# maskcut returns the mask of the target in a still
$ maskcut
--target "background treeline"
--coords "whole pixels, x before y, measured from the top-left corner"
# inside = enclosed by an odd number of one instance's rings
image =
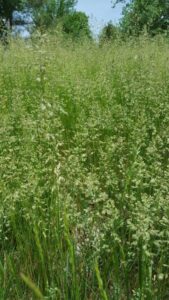
[[[61,28],[64,33],[68,34],[74,38],[84,37],[91,38],[91,33],[88,18],[85,13],[75,11],[76,0],[34,0],[36,1],[28,0],[15,0],[11,2],[10,0],[0,0],[0,35],[2,38],[6,37],[6,33],[12,30],[13,26],[21,24],[22,25],[27,23],[27,17],[21,18],[19,14],[19,19],[14,16],[14,12],[17,11],[26,14],[26,13],[31,14],[32,22],[33,25],[32,28],[33,31],[38,30],[41,32],[45,32],[46,30],[53,29],[57,27]]]
[[[79,38],[86,37],[91,39],[92,35],[88,18],[84,12],[77,12],[75,8],[78,0],[0,0],[0,36],[4,38],[9,29],[12,30],[12,27],[20,22],[23,24],[27,22],[20,19],[18,21],[14,15],[14,11],[27,12],[31,13],[33,26],[33,30],[40,30],[40,32],[45,32],[46,30],[60,28],[62,32],[67,34],[76,39]],[[120,38],[125,38],[131,36],[137,36],[143,33],[153,36],[160,33],[168,33],[169,19],[169,0],[162,0],[150,1],[144,0],[133,0],[129,1],[117,0],[112,2],[112,8],[120,2],[124,2],[122,17],[118,25],[114,25],[110,22],[106,24],[99,36],[101,42],[110,41]]]
[[[138,36],[142,34],[146,34],[151,37],[152,37],[158,34],[163,34],[168,35],[169,23],[169,0],[132,0],[128,1],[124,0],[117,0],[113,2],[113,7],[120,3],[120,2],[124,3],[124,9],[123,7],[122,17],[118,26],[113,25],[110,21],[103,29],[101,35],[100,34],[101,41],[109,40],[113,40],[117,38],[122,38],[124,39],[130,36]]]

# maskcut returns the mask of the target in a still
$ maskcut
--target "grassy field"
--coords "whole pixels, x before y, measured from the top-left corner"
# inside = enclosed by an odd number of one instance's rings
[[[57,300],[160,300],[169,299],[169,43],[160,37],[152,41],[143,39],[99,47],[93,43],[76,44],[45,36],[35,42],[12,41],[6,50],[0,46],[0,277],[0,300],[29,300],[34,299]]]

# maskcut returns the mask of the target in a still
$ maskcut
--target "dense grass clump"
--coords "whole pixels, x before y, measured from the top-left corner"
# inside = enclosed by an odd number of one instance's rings
[[[91,42],[82,44],[63,43],[53,38],[44,37],[35,43],[19,41],[11,43],[8,49],[0,48],[0,196],[0,300],[46,299],[81,300],[111,299],[116,300],[169,299],[169,134],[169,44],[161,38],[151,41],[144,39],[100,47]]]

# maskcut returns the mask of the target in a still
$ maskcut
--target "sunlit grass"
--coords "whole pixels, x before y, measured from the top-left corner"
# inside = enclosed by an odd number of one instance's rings
[[[140,39],[136,41],[120,42],[100,47],[91,42],[75,44],[57,38],[45,36],[35,42],[13,41],[7,49],[0,48],[0,195],[0,299],[62,299],[66,300],[111,299],[115,300],[132,299],[168,299],[169,295],[169,176],[169,43],[159,37],[155,40]]]

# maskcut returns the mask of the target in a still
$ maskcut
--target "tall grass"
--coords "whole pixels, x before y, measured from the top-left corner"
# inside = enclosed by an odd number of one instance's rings
[[[7,49],[0,47],[0,200],[0,300],[54,299],[74,300],[91,299],[135,300],[152,299],[162,300],[169,298],[169,134],[169,43],[161,38],[152,41],[143,39],[99,47],[92,43],[75,44],[61,41],[53,37],[44,37],[35,42],[14,41]]]

